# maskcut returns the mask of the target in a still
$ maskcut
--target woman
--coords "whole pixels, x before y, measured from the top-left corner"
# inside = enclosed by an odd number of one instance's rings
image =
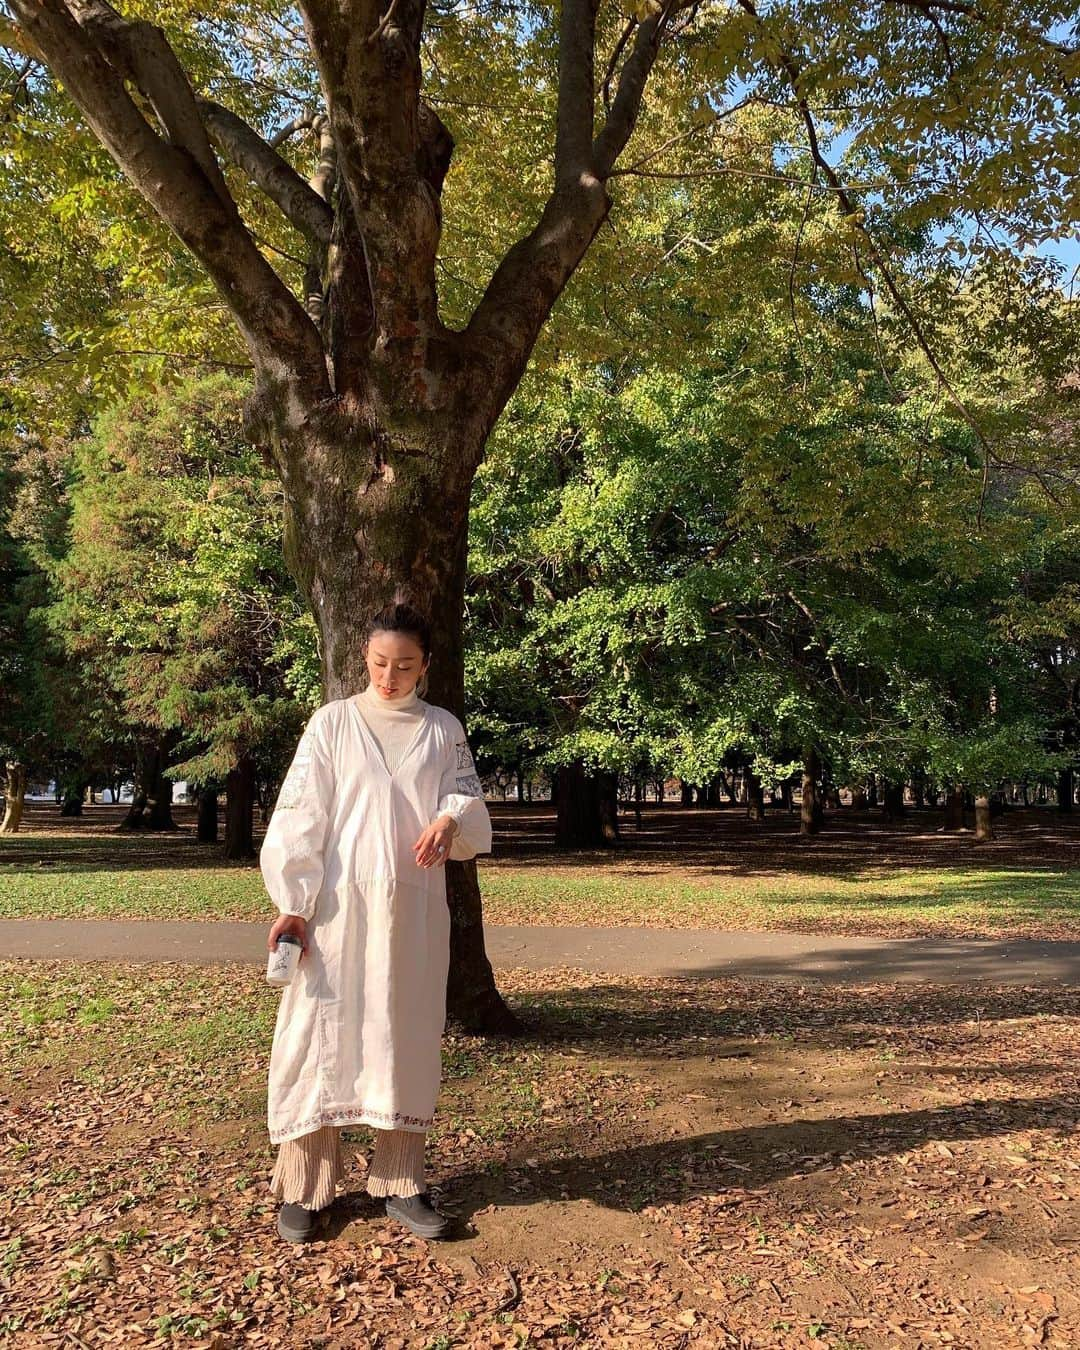
[[[269,1064],[268,1120],[271,1142],[281,1145],[269,1189],[281,1202],[277,1230],[286,1241],[307,1241],[314,1235],[318,1213],[331,1203],[343,1171],[341,1126],[364,1123],[375,1128],[375,1148],[365,1187],[370,1194],[386,1198],[386,1213],[422,1236],[441,1237],[448,1221],[431,1203],[424,1180],[424,1150],[441,1080],[441,1037],[445,1026],[450,927],[443,866],[447,858],[464,860],[491,849],[491,822],[463,728],[456,715],[416,695],[430,665],[430,627],[418,610],[398,601],[378,613],[367,626],[363,650],[369,683],[360,694],[329,702],[310,717],[284,781],[260,853],[262,876],[280,915],[269,930],[269,948],[286,932],[298,936],[304,946],[297,974],[282,993]]]

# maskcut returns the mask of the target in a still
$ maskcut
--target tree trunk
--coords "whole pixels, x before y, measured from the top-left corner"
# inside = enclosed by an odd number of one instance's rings
[[[25,764],[15,761],[7,761],[5,768],[5,807],[3,819],[0,823],[0,834],[17,833],[20,827],[23,813],[27,786],[27,772]]]
[[[173,830],[178,829],[172,816],[172,782],[163,775],[167,760],[164,738],[140,740],[136,748],[135,782],[132,802],[126,815],[117,828],[122,831],[135,830]]]
[[[680,805],[683,807],[689,807],[693,805],[693,801],[694,791],[693,786],[684,780],[680,780]]]
[[[991,815],[991,800],[989,794],[983,793],[975,793],[975,843],[991,841],[994,837]]]
[[[610,799],[611,788],[610,775],[589,774],[580,760],[558,768],[558,804],[556,834],[556,846],[567,848],[591,848],[604,847],[617,836],[617,831],[612,835],[612,819],[614,804]]]
[[[607,847],[619,843],[621,838],[618,821],[617,773],[609,771],[602,771],[595,774],[597,796],[603,841]],[[637,820],[640,828],[640,814]]]
[[[851,810],[864,810],[867,806],[867,792],[864,784],[861,783],[851,786]]]
[[[226,814],[224,856],[232,860],[246,860],[255,857],[253,842],[253,811],[255,791],[255,778],[254,761],[250,754],[244,754],[226,777]]]
[[[961,784],[951,783],[947,785],[946,794],[944,828],[944,832],[958,832],[964,828],[964,790]]]
[[[1074,803],[1074,771],[1072,767],[1068,767],[1061,770],[1058,775],[1057,794],[1058,799],[1057,806],[1058,811],[1064,813],[1072,813]]]
[[[903,797],[903,783],[893,779],[883,779],[882,804],[883,815],[888,820],[901,819],[905,813]]]
[[[751,769],[747,769],[746,774],[747,804],[747,818],[753,821],[762,821],[765,817],[764,789],[761,780]]]
[[[805,835],[815,835],[820,831],[823,819],[823,812],[820,793],[821,760],[814,746],[806,746],[804,753],[804,766],[802,780],[802,798],[800,816],[800,834]]]
[[[879,805],[878,798],[878,793],[877,776],[873,773],[869,773],[867,781],[867,788],[866,801],[868,808],[875,808]]]
[[[197,840],[202,843],[217,843],[218,839],[219,805],[218,801],[219,795],[217,788],[206,788],[200,791],[198,799]]]

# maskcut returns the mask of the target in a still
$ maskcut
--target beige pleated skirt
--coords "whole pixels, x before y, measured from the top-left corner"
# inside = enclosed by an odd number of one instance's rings
[[[322,1210],[334,1200],[338,1183],[343,1180],[345,1171],[340,1126],[324,1126],[298,1138],[285,1141],[280,1145],[269,1189],[280,1202],[298,1204],[312,1210]],[[367,1193],[376,1196],[419,1194],[426,1189],[424,1166],[426,1133],[421,1131],[375,1129],[375,1143],[366,1183]]]

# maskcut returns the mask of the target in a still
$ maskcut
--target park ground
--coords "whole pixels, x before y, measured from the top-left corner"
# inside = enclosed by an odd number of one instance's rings
[[[756,825],[735,809],[646,808],[639,830],[631,812],[621,817],[623,842],[616,850],[553,851],[554,816],[549,805],[492,805],[494,850],[479,861],[485,922],[766,930],[880,936],[1080,938],[1080,811],[1070,819],[1047,807],[1011,811],[997,823],[997,839],[977,846],[971,834],[945,835],[939,831],[941,812],[914,812],[892,824],[875,812],[830,811],[823,834],[802,840],[796,816],[778,812]],[[61,821],[50,804],[32,803],[19,835],[0,838],[0,916],[258,920],[273,915],[256,864],[224,862],[220,847],[200,845],[194,840],[194,807],[176,807],[177,832],[132,838],[115,833],[122,807],[94,806],[80,819]]]
[[[844,984],[614,976],[566,969],[499,971],[500,988],[529,1031],[512,1042],[446,1036],[443,1091],[428,1153],[428,1175],[456,1224],[450,1241],[427,1243],[388,1221],[362,1187],[371,1131],[347,1131],[350,1179],[310,1248],[288,1248],[276,1235],[265,1119],[265,1066],[278,998],[255,966],[128,965],[0,961],[0,1027],[8,1053],[0,1070],[0,1343],[31,1346],[141,1345],[409,1348],[611,1345],[630,1347],[1074,1347],[1080,1343],[1080,989],[1063,986]],[[498,821],[496,854],[481,865],[489,920],[590,923],[802,927],[817,931],[1078,936],[1074,831],[1047,813],[1018,813],[984,851],[909,821],[894,829],[846,821],[806,847],[778,820],[759,835],[721,810],[708,831],[677,844],[681,811],[657,812],[623,857],[553,856],[529,821]],[[116,839],[102,814],[59,834],[36,818],[23,838],[2,843],[3,916],[44,912],[105,916],[265,917],[255,871],[199,858],[189,836]]]

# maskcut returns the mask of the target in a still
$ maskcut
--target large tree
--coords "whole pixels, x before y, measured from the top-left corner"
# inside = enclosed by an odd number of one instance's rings
[[[878,6],[707,4],[691,0],[645,0],[629,14],[588,0],[565,0],[555,15],[543,6],[428,7],[419,0],[301,0],[304,40],[318,79],[321,107],[266,135],[215,99],[176,53],[205,47],[205,36],[171,43],[155,24],[118,14],[105,0],[7,0],[17,22],[5,41],[51,68],[124,174],[205,269],[243,335],[256,379],[248,413],[251,435],[267,445],[286,492],[286,554],[321,629],[325,697],[350,694],[359,683],[362,618],[403,581],[426,596],[436,623],[430,697],[464,715],[462,617],[470,488],[489,433],[514,390],[554,305],[611,211],[614,175],[668,170],[659,154],[700,134],[711,146],[708,172],[726,172],[738,141],[718,145],[715,133],[749,84],[762,105],[781,103],[811,145],[815,168],[806,190],[828,192],[888,289],[889,243],[870,234],[856,193],[827,159],[816,108],[830,103],[849,132],[865,110],[872,131],[860,147],[865,161],[895,168],[907,187],[916,162],[939,181],[970,166],[972,134],[995,171],[972,187],[984,208],[1017,201],[1008,169],[1016,158],[1012,121],[1046,112],[1031,148],[1034,201],[1063,161],[1062,100],[1076,102],[1053,26],[1062,17],[1054,6],[1029,4],[1027,11],[924,0]],[[463,324],[453,329],[440,313],[436,284],[444,185],[455,141],[423,88],[421,51],[440,31],[476,78],[517,44],[536,63],[542,124],[524,127],[520,161],[554,122],[552,171],[538,218],[513,244],[496,246],[497,265]],[[454,953],[449,994],[451,1019],[473,1027],[511,1026],[484,955],[474,865],[449,864]],[[236,168],[281,208],[308,250],[300,297],[260,248],[241,211]],[[667,141],[653,139],[646,159],[616,168],[635,129],[651,77],[682,89]],[[309,179],[277,151],[298,126],[315,136],[317,166]],[[978,100],[988,80],[1008,126],[997,126]],[[918,329],[915,311],[894,287],[891,298]],[[171,11],[166,20],[185,39],[185,24]],[[238,32],[256,31],[256,6]],[[933,360],[926,332],[917,341]],[[884,132],[895,142],[879,155]]]

